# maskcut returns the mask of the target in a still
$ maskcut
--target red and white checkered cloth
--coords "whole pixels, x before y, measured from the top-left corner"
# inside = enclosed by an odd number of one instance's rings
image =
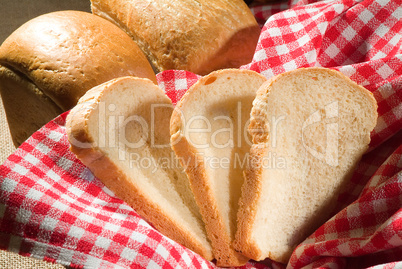
[[[402,4],[401,0],[327,1],[314,3],[303,1],[253,7],[254,14],[263,27],[259,42],[252,63],[242,67],[257,71],[268,77],[300,67],[319,66],[335,68],[373,92],[378,104],[379,119],[372,136],[369,153],[365,154],[357,167],[346,192],[340,196],[336,215],[297,247],[287,267],[294,268],[402,268],[402,262],[402,37]],[[64,126],[66,114],[63,114],[34,134],[0,167],[0,248],[78,268],[216,268],[214,264],[206,261],[196,254],[167,238],[151,227],[126,204],[115,196],[70,152]],[[158,75],[158,82],[175,104],[190,86],[200,77],[186,71],[166,71]],[[244,268],[284,268],[284,265],[267,260],[262,262],[249,262]]]

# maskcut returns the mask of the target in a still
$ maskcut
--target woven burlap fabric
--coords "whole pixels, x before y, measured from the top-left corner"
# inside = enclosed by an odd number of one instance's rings
[[[0,250],[0,268],[13,268],[36,269],[65,269],[65,267],[61,265],[43,261],[37,259],[26,257],[21,256],[15,253]]]
[[[13,145],[10,133],[8,126],[4,109],[1,98],[0,101],[0,164],[3,164],[4,162],[11,153],[15,150],[15,146]]]

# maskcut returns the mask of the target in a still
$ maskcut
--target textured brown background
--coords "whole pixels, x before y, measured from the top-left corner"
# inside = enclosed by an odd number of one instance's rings
[[[80,10],[90,12],[90,0],[7,0],[0,0],[0,44],[15,30],[24,23],[29,20],[42,14],[60,10]],[[6,251],[0,251],[0,268],[64,268],[63,266],[44,262],[36,259],[24,257],[14,253]],[[0,101],[0,164],[3,164],[6,159],[15,149],[12,143],[2,102]]]

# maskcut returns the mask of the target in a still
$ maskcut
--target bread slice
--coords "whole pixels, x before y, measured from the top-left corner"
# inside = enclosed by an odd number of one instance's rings
[[[72,152],[112,191],[131,206],[141,215],[156,227],[160,232],[197,253],[209,260],[213,259],[212,249],[207,237],[203,222],[189,185],[187,177],[170,147],[169,121],[173,108],[171,101],[151,80],[131,77],[124,77],[109,81],[88,91],[70,112],[66,121],[66,129]]]
[[[370,133],[376,125],[377,113],[377,104],[371,93],[337,71],[321,68],[306,68],[285,73],[272,78],[259,89],[253,104],[249,129],[253,142],[246,171],[238,215],[238,228],[234,245],[236,249],[252,259],[261,260],[267,257],[278,262],[287,263],[294,248],[329,218],[340,191],[348,181],[355,166],[368,147],[370,140]]]
[[[173,148],[186,170],[191,186],[205,223],[208,236],[211,241],[215,258],[218,266],[237,266],[245,264],[248,259],[235,251],[232,246],[236,229],[236,217],[242,182],[243,184],[242,167],[245,154],[249,151],[251,143],[243,126],[247,126],[252,105],[257,89],[266,81],[265,77],[253,71],[232,69],[227,69],[213,72],[202,78],[189,89],[177,105],[171,119],[171,142]]]

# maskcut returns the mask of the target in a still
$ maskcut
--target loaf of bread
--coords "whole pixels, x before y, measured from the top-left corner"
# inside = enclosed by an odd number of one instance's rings
[[[128,77],[124,77],[109,81],[90,90],[80,99],[78,103],[69,113],[66,120],[66,130],[72,152],[110,189],[165,235],[185,246],[209,260],[213,259],[211,246],[207,238],[204,224],[190,188],[188,179],[170,147],[170,135],[169,130],[170,116],[173,110],[171,100],[165,95],[163,91],[147,79]]]
[[[238,228],[234,245],[238,251],[255,260],[262,260],[267,257],[278,262],[287,263],[294,248],[330,217],[338,195],[348,181],[356,165],[367,148],[370,141],[370,133],[376,125],[377,115],[377,104],[371,93],[337,71],[321,68],[299,69],[276,76],[265,83],[259,90],[253,104],[249,129],[253,142],[246,171],[238,215]]]
[[[88,89],[114,78],[129,75],[148,78],[156,83],[156,77],[151,67],[143,53],[127,34],[118,27],[106,20],[90,13],[75,11],[61,11],[43,15],[29,21],[23,25],[7,38],[0,48],[0,89],[13,141],[17,146],[44,124],[62,112],[67,110],[74,106],[78,100]]]
[[[243,0],[216,0],[212,2],[204,0],[184,0],[180,1],[164,0],[160,1],[144,0],[91,0],[92,13],[108,19],[126,31],[137,43],[144,52],[156,72],[171,69],[187,70],[200,75],[205,75],[214,70],[225,68],[236,68],[244,64],[251,62],[260,33],[260,29],[252,13]]]
[[[213,72],[202,78],[189,89],[177,105],[172,115],[170,128],[171,132],[171,144],[176,154],[181,161],[190,180],[190,185],[204,220],[208,234],[218,266],[239,266],[245,264],[248,259],[234,250],[232,245],[237,227],[236,222],[238,206],[238,202],[243,181],[243,161],[250,148],[251,144],[243,127],[247,126],[253,101],[257,90],[266,80],[262,75],[249,70],[227,69]]]

